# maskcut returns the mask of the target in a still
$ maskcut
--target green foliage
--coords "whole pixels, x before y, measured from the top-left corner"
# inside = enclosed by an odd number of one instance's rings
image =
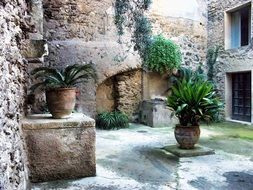
[[[155,71],[160,73],[164,73],[180,66],[182,59],[181,53],[179,48],[175,43],[168,39],[166,39],[161,35],[154,37],[154,39],[147,52],[147,58],[145,62],[145,64],[149,70]]]
[[[139,0],[135,1],[127,0],[116,0],[115,5],[115,14],[114,21],[118,31],[119,36],[123,35],[124,33],[124,28],[127,27],[131,29],[132,32],[133,30],[132,37],[132,41],[134,44],[134,49],[136,52],[137,50],[140,55],[143,61],[144,62],[146,55],[147,47],[149,46],[152,32],[151,28],[151,24],[148,18],[146,17],[144,12],[149,8],[152,2],[151,0]]]
[[[111,112],[103,112],[97,115],[96,122],[96,127],[100,129],[108,130],[115,129],[125,128],[129,127],[129,119],[127,115],[121,112],[115,111]]]
[[[130,1],[128,0],[116,0],[115,5],[115,14],[114,21],[116,25],[118,30],[118,34],[121,35],[125,34],[124,33],[124,25],[126,21],[125,15],[129,10],[131,6]]]
[[[145,16],[141,15],[140,15],[136,17],[135,28],[133,36],[134,36],[133,40],[134,44],[135,44],[134,49],[138,51],[140,56],[144,62],[147,57],[148,51],[148,47],[150,46],[151,42],[151,33],[152,35],[151,25],[149,21]]]
[[[180,67],[177,73],[172,75],[170,78],[170,80],[173,85],[177,85],[177,83],[183,80],[184,80],[195,83],[193,82],[200,80],[205,81],[207,78],[206,74],[203,71],[200,67],[195,71],[192,70],[192,69],[184,67]]]
[[[188,125],[194,126],[199,125],[199,121],[204,121],[209,122],[215,120],[217,116],[221,110],[223,106],[219,98],[214,90],[213,86],[210,82],[201,79],[193,80],[188,80],[184,79],[178,81],[177,84],[172,87],[172,94],[168,98],[168,106],[172,108],[175,111],[173,112],[179,119],[180,124],[184,126],[190,126]]]
[[[82,65],[76,64],[68,66],[63,70],[59,70],[54,68],[45,67],[41,67],[34,69],[31,73],[34,77],[35,79],[39,79],[42,81],[36,84],[35,84],[31,87],[31,91],[35,91],[38,88],[42,88],[46,89],[53,88],[65,88],[74,87],[81,83],[87,83],[88,79],[92,78],[96,79],[96,74],[91,62],[88,64]]]
[[[208,48],[207,57],[208,73],[207,71],[208,80],[213,82],[214,72],[214,66],[217,60],[219,54],[220,48],[221,47],[217,46],[216,47],[209,49]]]

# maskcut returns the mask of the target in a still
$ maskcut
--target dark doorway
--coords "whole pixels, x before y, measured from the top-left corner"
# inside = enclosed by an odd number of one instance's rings
[[[232,119],[243,121],[251,122],[251,73],[249,72],[244,72],[240,73],[236,73],[232,74]]]

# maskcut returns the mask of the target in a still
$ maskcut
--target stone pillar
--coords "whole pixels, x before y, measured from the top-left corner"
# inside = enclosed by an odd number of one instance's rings
[[[95,176],[96,172],[95,145],[95,121],[92,119],[82,114],[73,114],[69,119],[52,119],[50,115],[33,115],[23,120],[22,126],[24,134],[25,141],[28,160],[28,165],[30,172],[29,179],[30,177],[31,182],[42,182],[61,179],[69,179],[92,176]]]

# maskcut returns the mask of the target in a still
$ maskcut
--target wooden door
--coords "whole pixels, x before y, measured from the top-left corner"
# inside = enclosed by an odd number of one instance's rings
[[[240,73],[236,73],[232,74],[232,119],[243,121],[251,122],[251,73],[249,72],[244,72]]]

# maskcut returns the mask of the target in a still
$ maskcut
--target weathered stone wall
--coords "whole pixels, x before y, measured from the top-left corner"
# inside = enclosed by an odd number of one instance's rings
[[[116,105],[118,110],[125,113],[130,116],[133,121],[137,118],[138,114],[139,105],[142,99],[142,71],[140,70],[134,70],[136,71],[132,71],[119,75],[116,76],[116,80],[117,82],[115,86],[116,87],[117,97]]]
[[[138,113],[139,105],[142,99],[142,70],[135,70],[127,72],[121,73],[112,77],[108,79],[98,86],[96,94],[97,113],[104,111],[111,111],[118,110],[123,112],[130,116],[131,120],[135,120]]]
[[[21,135],[20,120],[23,114],[26,90],[27,70],[27,64],[23,59],[20,52],[21,44],[21,39],[25,38],[22,34],[27,28],[27,23],[24,18],[28,18],[26,12],[26,2],[23,0],[1,0],[0,3],[0,74],[0,151],[0,189],[11,190],[18,189],[23,190],[28,187],[27,175]]]
[[[129,34],[123,37],[126,43],[120,44],[117,42],[118,38],[113,16],[114,10],[113,5],[114,1],[112,0],[94,1],[84,0],[48,1],[43,1],[44,11],[44,38],[48,39],[49,51],[49,55],[47,59],[46,64],[57,67],[78,63],[80,64],[92,61],[95,65],[98,76],[98,84],[111,77],[119,73],[140,67],[140,60],[138,54],[132,50]],[[80,95],[77,102],[77,110],[85,113],[94,118],[96,111],[96,86],[92,80],[89,84],[83,85],[80,88]]]
[[[44,38],[48,40],[49,50],[49,55],[46,61],[47,65],[58,67],[71,64],[88,62],[92,61],[95,65],[98,75],[98,85],[107,79],[120,73],[137,69],[141,67],[141,61],[137,52],[133,50],[130,31],[126,28],[125,33],[122,37],[122,44],[118,43],[119,38],[114,21],[114,6],[115,0],[96,0],[92,1],[88,0],[66,0],[62,1],[58,0],[53,1],[47,0],[43,0],[44,16]],[[179,10],[176,14],[169,15],[165,8],[177,7],[183,3],[173,1],[159,0],[154,0],[151,9],[147,13],[152,22],[154,34],[162,33],[166,36],[171,38],[182,47],[184,60],[184,64],[196,68],[200,63],[204,63],[206,47],[206,1],[191,0],[190,3],[194,8],[183,15],[181,14],[183,10]],[[85,113],[90,116],[94,116],[96,112],[96,86],[92,80],[89,84],[81,86],[81,93],[77,103],[77,110]],[[164,85],[160,85],[162,89],[153,89],[150,85],[150,91],[159,90],[164,91]],[[130,107],[135,103],[129,105],[129,111],[134,109]],[[166,84],[166,78],[161,84]]]
[[[172,0],[154,0],[153,3],[150,14],[150,18],[152,22],[154,34],[162,34],[167,37],[171,39],[180,46],[183,58],[182,65],[195,69],[202,64],[205,68],[206,53],[207,43],[207,4],[206,0],[180,0],[176,1]]]
[[[226,0],[222,1],[214,0],[210,0],[208,4],[208,48],[211,48],[215,46],[220,46],[221,48],[217,62],[214,66],[214,80],[221,95],[223,99],[226,103],[226,117],[230,119],[231,105],[231,95],[232,97],[230,82],[231,84],[230,73],[236,72],[249,71],[253,72],[253,48],[252,39],[248,46],[246,46],[234,49],[226,49],[225,46],[226,31],[225,30],[225,17],[226,11],[240,6],[240,5],[253,1],[245,0]],[[251,21],[253,17],[253,12],[251,9]],[[253,30],[251,32],[251,40],[253,36]],[[253,25],[253,21],[252,21],[251,28],[253,29]]]
[[[97,113],[100,113],[106,111],[111,112],[109,111],[114,111],[116,108],[116,94],[115,85],[116,81],[115,77],[111,77],[102,83],[97,87],[96,96],[96,109]]]
[[[169,83],[169,76],[166,74],[161,75],[160,73],[152,72],[143,72],[143,84],[142,82],[143,90],[143,99],[146,100],[154,99],[158,97],[165,97],[168,95]]]

